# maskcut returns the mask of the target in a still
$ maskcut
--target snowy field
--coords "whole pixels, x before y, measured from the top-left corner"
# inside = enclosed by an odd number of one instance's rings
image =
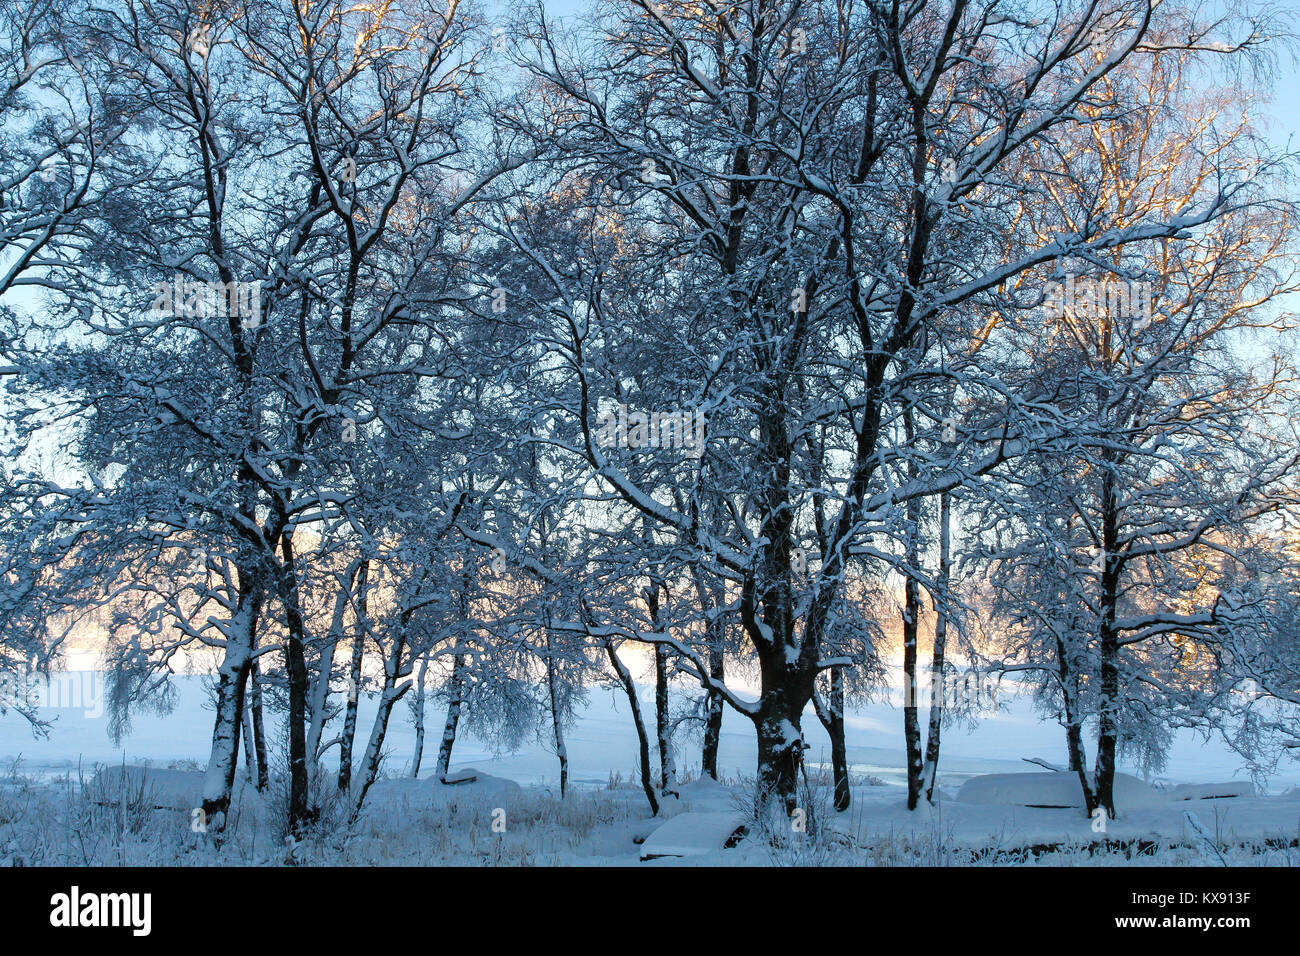
[[[689,783],[652,819],[635,775],[635,735],[624,700],[596,688],[568,738],[571,790],[563,804],[558,798],[556,758],[531,740],[516,753],[497,753],[467,733],[460,734],[451,766],[476,779],[451,787],[430,779],[441,710],[429,708],[434,740],[418,782],[408,778],[414,736],[406,708],[394,713],[383,774],[359,819],[350,823],[342,803],[328,807],[317,835],[286,849],[274,798],[241,787],[231,835],[219,850],[191,831],[188,809],[196,804],[211,719],[202,677],[178,677],[179,705],[168,716],[139,715],[120,750],[107,738],[107,719],[94,708],[95,675],[80,674],[88,707],[45,709],[54,722],[48,739],[34,740],[26,724],[10,713],[0,723],[0,857],[35,863],[485,863],[699,865],[790,863],[898,864],[1045,863],[1300,864],[1300,771],[1292,764],[1257,792],[1236,757],[1219,742],[1182,733],[1172,747],[1165,775],[1120,791],[1120,817],[1098,833],[1079,809],[1016,805],[1051,803],[1051,773],[1022,761],[1027,756],[1062,763],[1061,730],[1036,716],[1025,699],[1007,695],[973,728],[957,725],[945,732],[938,807],[906,811],[900,709],[888,700],[853,710],[846,730],[854,789],[852,808],[836,815],[817,769],[830,744],[811,712],[804,719],[811,763],[808,831],[782,840],[747,832],[747,801],[755,758],[753,734],[734,713],[726,716],[720,754],[721,785],[698,778],[699,740],[678,738],[678,764]],[[122,764],[174,768],[174,772],[119,780]],[[361,727],[373,717],[374,702],[363,698]],[[1222,799],[1181,799],[1225,792],[1243,795]]]

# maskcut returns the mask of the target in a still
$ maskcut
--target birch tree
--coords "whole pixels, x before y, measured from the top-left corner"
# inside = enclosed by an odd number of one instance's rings
[[[1134,106],[1128,119],[1060,144],[1070,170],[1042,182],[1051,204],[1042,206],[1033,227],[1052,228],[1086,217],[1116,230],[1136,230],[1143,219],[1218,200],[1224,211],[1209,224],[1176,237],[1135,244],[1091,260],[1063,260],[1019,366],[1025,399],[1069,410],[1079,433],[1099,436],[1063,453],[1035,455],[1024,467],[989,484],[985,528],[1010,531],[991,552],[999,606],[1014,624],[1010,667],[1035,673],[1045,705],[1065,726],[1071,768],[1078,773],[1088,810],[1115,816],[1114,779],[1118,754],[1126,750],[1146,766],[1160,768],[1171,727],[1202,725],[1224,709],[1216,703],[1241,673],[1224,649],[1242,623],[1234,583],[1255,566],[1256,540],[1272,515],[1294,503],[1296,458],[1290,368],[1276,350],[1251,363],[1238,350],[1245,332],[1289,325],[1273,303],[1295,285],[1294,261],[1287,250],[1295,214],[1273,180],[1278,161],[1261,154],[1240,108],[1246,86],[1203,88],[1195,95],[1184,79],[1199,61],[1185,49],[1160,49],[1146,70],[1118,70],[1106,83]],[[1091,776],[1085,758],[1084,723],[1097,723],[1097,750]]]

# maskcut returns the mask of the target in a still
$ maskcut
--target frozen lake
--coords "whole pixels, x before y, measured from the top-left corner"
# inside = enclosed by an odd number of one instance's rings
[[[42,708],[42,717],[54,720],[48,739],[35,739],[26,721],[11,712],[0,717],[0,771],[20,756],[25,774],[60,774],[93,765],[144,762],[205,761],[212,728],[212,710],[200,675],[174,678],[179,700],[175,710],[164,717],[143,712],[133,718],[131,732],[117,748],[109,737],[102,705],[103,681],[95,671],[77,671],[63,677],[62,698],[51,702],[78,705]],[[1064,732],[1054,723],[1040,719],[1026,698],[1004,692],[996,710],[984,713],[975,729],[960,724],[945,728],[940,770],[946,784],[957,784],[973,773],[1032,770],[1021,758],[1036,757],[1065,764]],[[637,761],[636,737],[623,693],[595,687],[567,738],[571,782],[580,785],[603,786],[611,775],[633,776]],[[903,715],[897,690],[891,700],[850,707],[846,732],[851,769],[897,784],[906,780],[902,732]],[[545,744],[530,736],[516,753],[497,753],[489,744],[462,731],[456,743],[452,767],[470,766],[529,785],[549,786],[558,782],[557,760]],[[1161,780],[1192,783],[1247,778],[1240,759],[1215,737],[1206,742],[1191,732],[1178,733]],[[753,775],[756,753],[753,731],[742,716],[728,710],[724,718],[719,767],[725,778]],[[386,741],[388,775],[401,775],[409,765],[415,738],[409,712],[403,701],[394,711]],[[810,708],[803,721],[810,762],[829,761],[830,741]],[[426,716],[426,743],[422,775],[432,772],[445,711],[440,704],[432,703]],[[698,772],[700,753],[699,735],[678,736],[678,768]],[[1267,782],[1270,793],[1300,784],[1300,764],[1291,761]],[[363,695],[356,751],[358,759],[376,709],[373,700]],[[653,688],[642,687],[642,712],[653,721]],[[325,754],[326,765],[337,763],[337,750]],[[1138,770],[1121,762],[1120,769],[1139,775]],[[927,710],[920,709],[923,731]]]

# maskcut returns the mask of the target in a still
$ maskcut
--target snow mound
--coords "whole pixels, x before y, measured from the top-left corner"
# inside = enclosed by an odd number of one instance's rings
[[[1076,774],[1067,772],[1029,772],[1025,773],[991,774],[972,777],[963,784],[957,795],[957,801],[974,804],[1052,808],[1081,808],[1085,806],[1082,789]],[[1167,805],[1169,798],[1141,780],[1126,774],[1116,773],[1114,783],[1115,806],[1119,811],[1148,809]]]
[[[737,809],[737,800],[732,790],[710,777],[706,776],[679,787],[678,791],[682,805],[686,810],[702,812],[730,812]]]
[[[487,797],[501,798],[522,793],[522,787],[516,781],[506,778],[494,776],[470,767],[448,773],[445,783],[433,778],[429,778],[422,782],[431,790],[434,801],[441,803],[456,799],[463,795],[470,794]]]
[[[747,816],[737,811],[722,812],[685,812],[671,818],[651,834],[641,846],[640,857],[642,861],[663,857],[685,857],[706,855],[723,848],[733,834],[747,823]]]
[[[454,802],[500,802],[523,791],[516,781],[490,775],[470,767],[447,774],[448,783],[443,783],[435,777],[418,779],[406,778],[393,778],[377,780],[366,795],[363,813],[386,813],[408,809],[441,807]]]
[[[1196,800],[1222,798],[1254,797],[1255,793],[1253,784],[1247,781],[1231,781],[1223,783],[1201,784],[1182,784],[1174,787],[1167,791],[1169,797],[1174,800]]]
[[[478,771],[472,768],[464,768],[454,771],[449,771],[440,778],[441,782],[446,785],[453,785],[477,782],[478,776]]]
[[[115,804],[125,798],[128,803],[139,804],[158,809],[191,810],[201,806],[205,774],[201,771],[190,771],[156,768],[139,765],[119,765],[102,768],[89,783],[88,793],[94,802],[102,804]],[[236,777],[235,790],[240,790],[244,778]]]

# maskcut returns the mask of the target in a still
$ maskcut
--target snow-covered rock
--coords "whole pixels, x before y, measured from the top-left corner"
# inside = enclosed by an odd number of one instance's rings
[[[957,796],[959,802],[976,804],[1054,808],[1083,808],[1085,804],[1082,789],[1076,774],[1068,772],[1029,772],[1009,774],[991,774],[972,777],[963,784]],[[1132,775],[1116,773],[1114,783],[1114,792],[1117,809],[1127,811],[1152,808],[1166,805],[1170,798]]]
[[[681,857],[700,856],[722,849],[731,837],[748,822],[746,815],[738,811],[720,812],[685,812],[671,818],[651,834],[641,845],[640,859],[647,860],[663,857]]]

